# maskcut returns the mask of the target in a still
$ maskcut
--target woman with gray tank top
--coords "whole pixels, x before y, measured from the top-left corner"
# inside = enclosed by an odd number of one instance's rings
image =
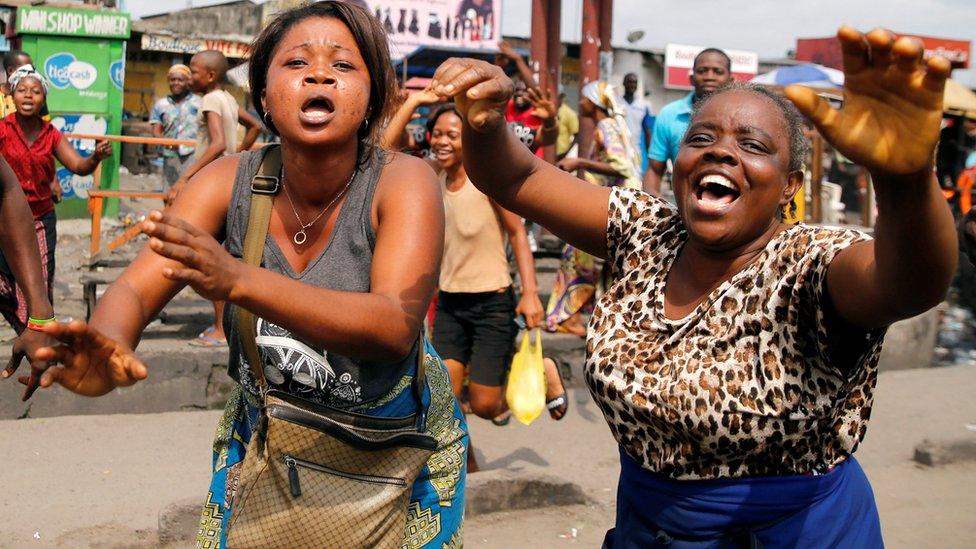
[[[345,410],[382,417],[411,415],[418,405],[410,390],[417,367],[418,345],[425,345],[427,427],[439,445],[413,486],[403,544],[410,547],[460,547],[468,431],[443,364],[419,332],[436,284],[443,246],[444,215],[437,180],[423,161],[401,154],[388,154],[373,144],[396,91],[385,33],[366,10],[346,2],[326,1],[284,12],[265,28],[252,47],[249,78],[255,105],[270,129],[281,137],[281,191],[275,195],[261,268],[240,261],[251,202],[251,182],[265,154],[261,150],[218,159],[195,176],[168,211],[153,212],[143,228],[151,242],[99,302],[89,324],[56,325],[47,330],[64,344],[45,351],[62,365],[48,369],[41,381],[46,388],[56,382],[79,394],[98,396],[147,377],[147,368],[133,351],[147,322],[187,283],[208,300],[227,300],[226,322],[230,344],[229,374],[240,383],[232,393],[214,443],[214,472],[201,523],[198,546],[224,546],[239,471],[257,414],[257,390],[242,350],[242,340],[233,310],[243,306],[257,317],[257,344],[268,387]]]

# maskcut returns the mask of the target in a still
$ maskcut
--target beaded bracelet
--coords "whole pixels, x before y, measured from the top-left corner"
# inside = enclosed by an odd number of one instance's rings
[[[35,319],[29,316],[28,319],[27,328],[34,331],[43,331],[43,327],[47,324],[54,322],[56,322],[57,318],[55,315],[50,318],[46,319]]]

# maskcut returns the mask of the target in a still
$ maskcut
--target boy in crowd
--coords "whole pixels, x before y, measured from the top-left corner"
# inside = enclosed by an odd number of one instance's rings
[[[197,140],[194,159],[172,186],[167,194],[166,203],[171,204],[183,189],[190,178],[210,163],[222,156],[250,149],[262,127],[255,118],[240,107],[235,98],[222,87],[228,67],[226,57],[218,51],[207,50],[198,53],[190,59],[190,87],[193,92],[202,95],[197,122]],[[222,322],[223,302],[214,302],[216,322],[190,343],[199,346],[218,347],[227,345]],[[248,129],[240,147],[236,146],[237,123]]]

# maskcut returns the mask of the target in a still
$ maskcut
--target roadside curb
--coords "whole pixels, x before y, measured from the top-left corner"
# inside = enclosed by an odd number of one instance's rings
[[[528,469],[517,471],[498,469],[479,472],[467,477],[466,481],[465,514],[467,518],[499,511],[583,504],[591,502],[580,486],[556,476],[537,470]]]
[[[927,466],[938,466],[967,461],[976,461],[976,436],[966,438],[936,441],[924,440],[915,447],[914,461]]]

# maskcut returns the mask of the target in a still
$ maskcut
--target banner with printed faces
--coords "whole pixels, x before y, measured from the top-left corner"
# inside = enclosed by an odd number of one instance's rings
[[[384,27],[390,39],[391,54],[394,59],[403,58],[421,46],[465,48],[497,50],[497,43],[501,39],[500,32],[501,0],[368,0],[367,4],[371,11]]]
[[[48,108],[51,112],[74,112],[105,113],[109,112],[109,94],[113,87],[121,91],[124,81],[124,61],[120,59],[112,59],[109,40],[78,39],[59,37],[39,40],[35,61],[49,81]]]

